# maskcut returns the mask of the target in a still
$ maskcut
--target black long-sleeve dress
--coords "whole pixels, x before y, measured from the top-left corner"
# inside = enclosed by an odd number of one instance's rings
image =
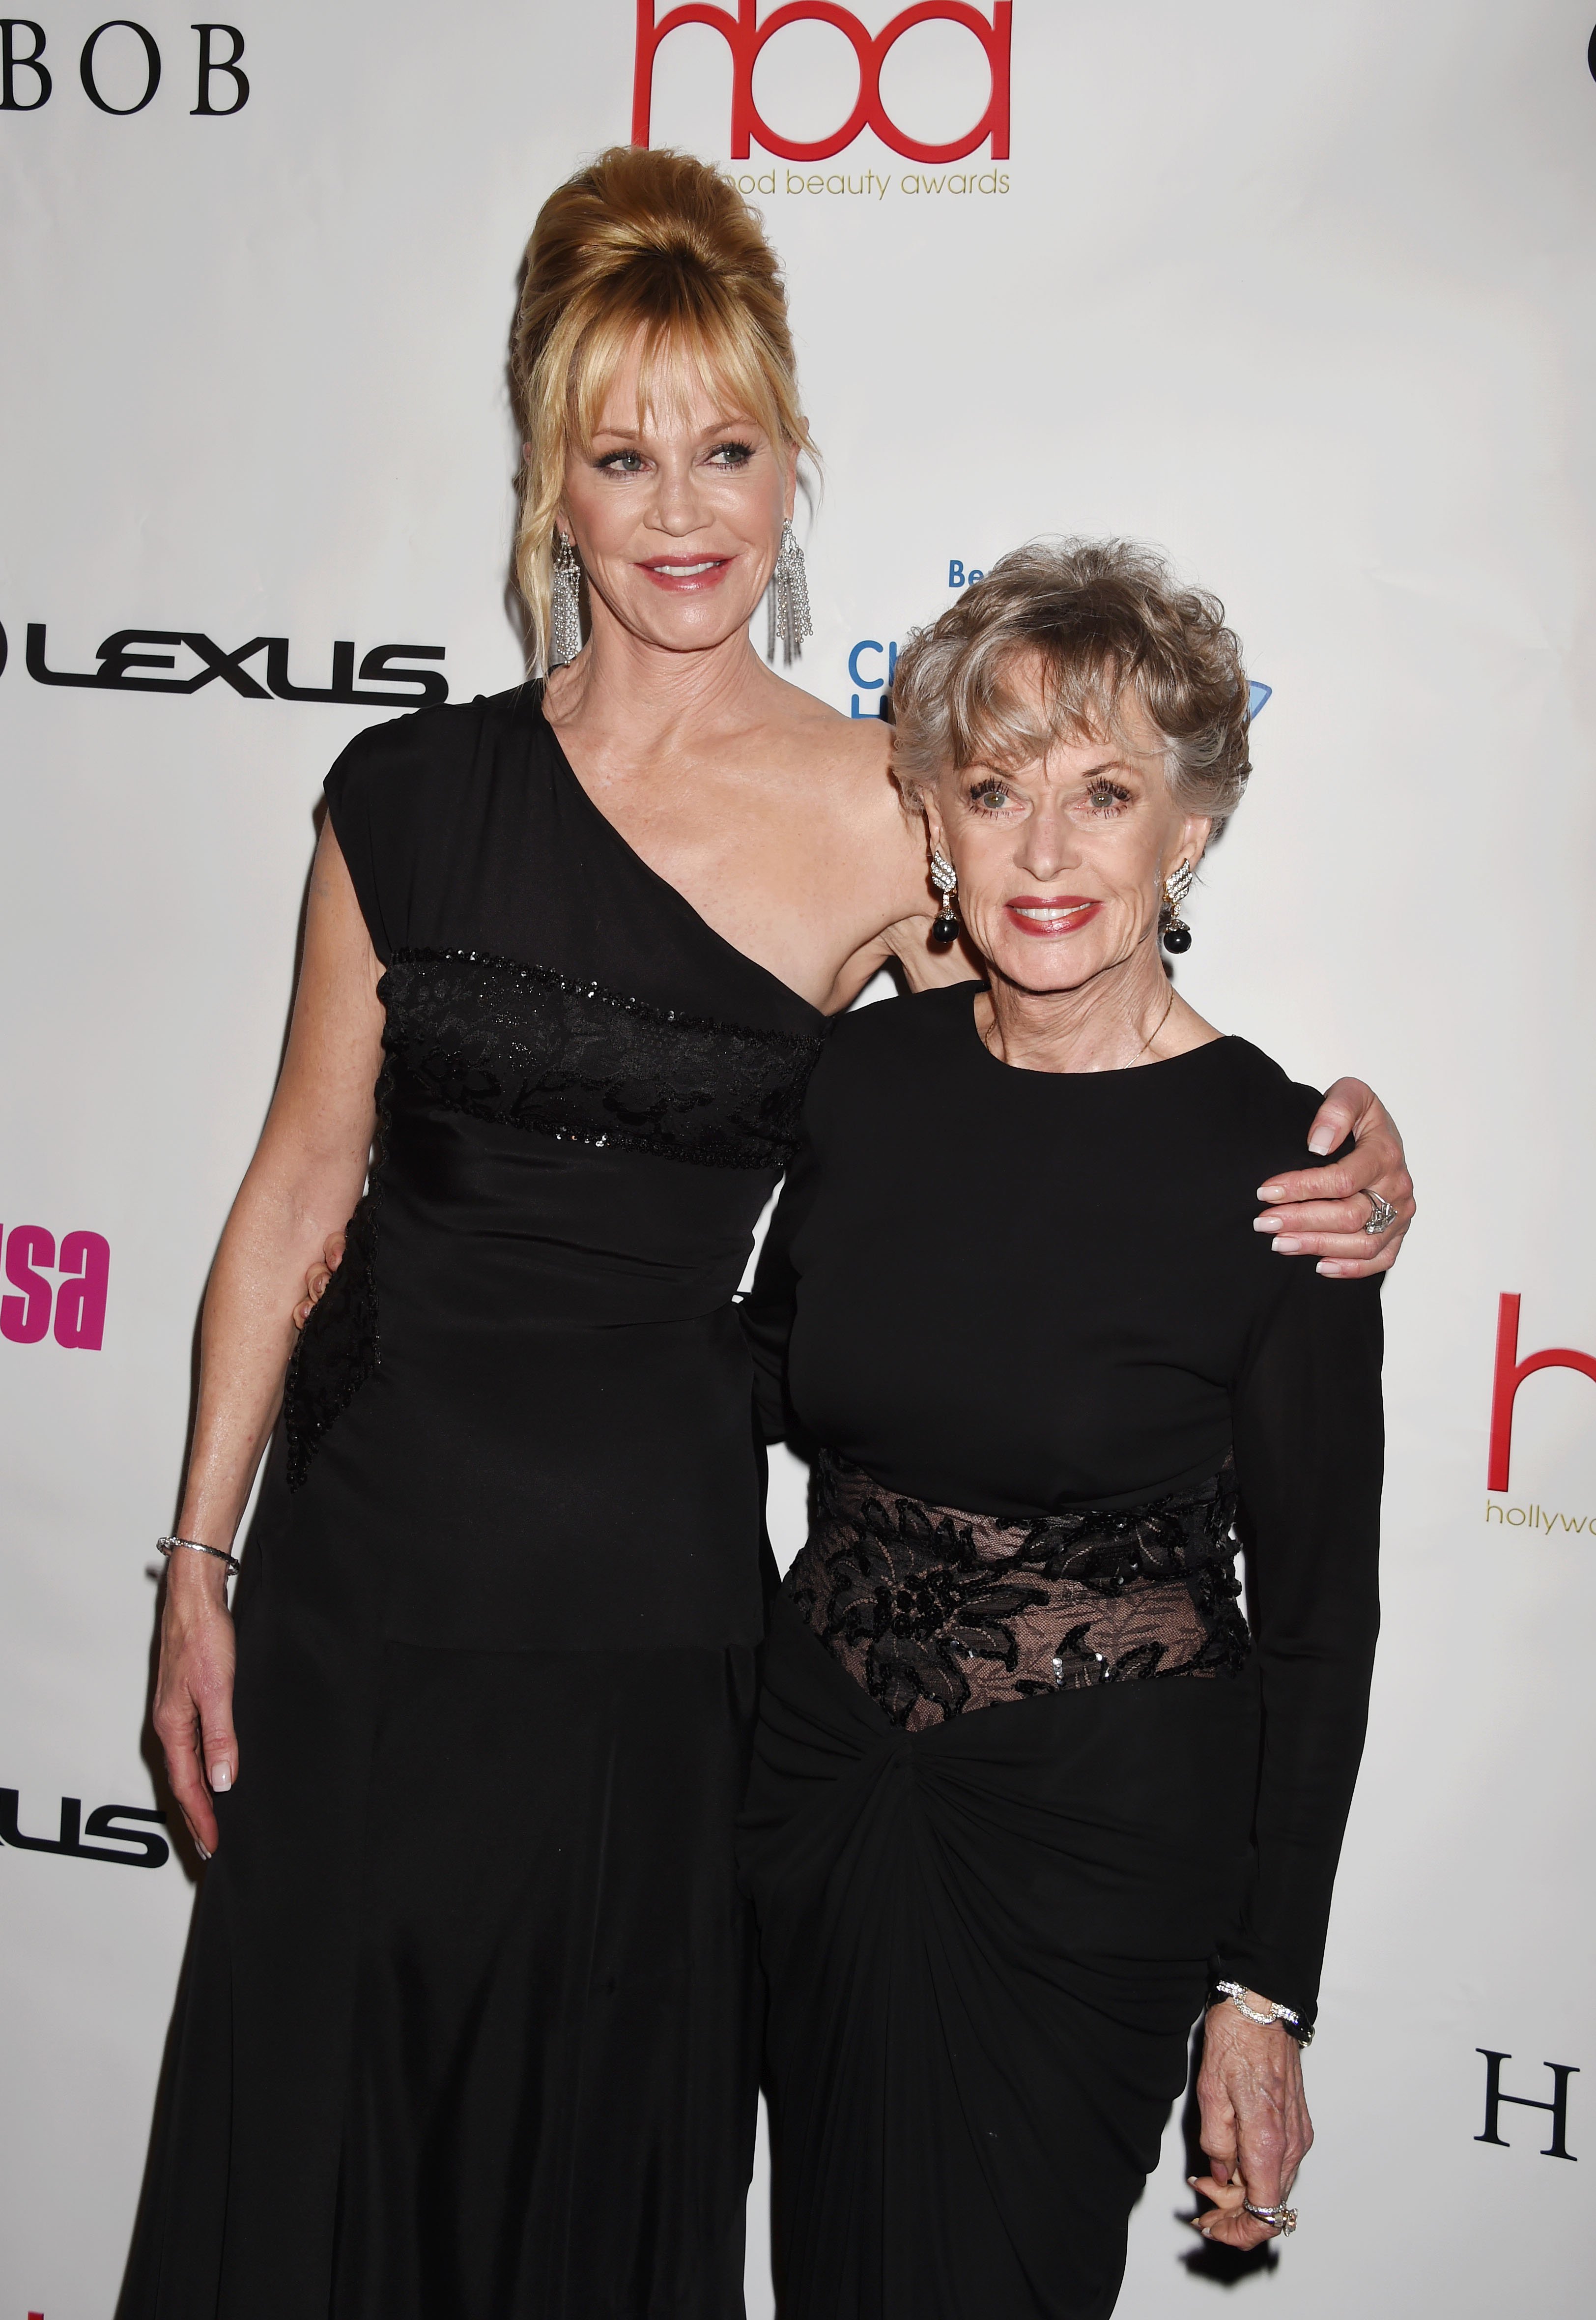
[[[200,1904],[148,2194],[122,2311],[140,2320],[741,2320],[744,2203],[753,2148],[759,2022],[751,1923],[733,1861],[766,1596],[751,1366],[733,1302],[760,1212],[787,1156],[825,1023],[806,1001],[721,938],[625,843],[582,791],[529,688],[401,719],[359,736],[328,781],[329,811],[384,975],[381,1150],[341,1267],[304,1332],[237,1595],[239,1769]]]
[[[978,1038],[969,985],[865,1010],[839,1025],[810,1086],[802,1136],[746,1307],[768,1422],[818,1445],[815,1525],[774,1608],[741,1851],[769,1979],[780,2246],[792,2320],[1096,2320],[1117,2297],[1128,2217],[1186,2071],[1186,2038],[1215,1971],[1313,2016],[1333,1877],[1361,1749],[1375,1637],[1382,1426],[1379,1283],[1327,1281],[1252,1231],[1259,1183],[1302,1164],[1317,1097],[1235,1037],[1149,1066],[1085,1075],[1005,1067]],[[1232,1569],[1237,1531],[1244,1546],[1248,1634]]]

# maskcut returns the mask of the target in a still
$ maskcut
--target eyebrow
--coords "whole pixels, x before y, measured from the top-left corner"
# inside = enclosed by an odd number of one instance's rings
[[[1141,775],[1142,769],[1132,762],[1122,757],[1114,757],[1087,766],[1069,778],[1079,782],[1088,781],[1114,772]],[[981,770],[990,778],[1006,781],[1018,780],[1019,770],[1006,771],[996,766],[980,766],[978,762],[966,770],[969,775]]]
[[[700,432],[698,440],[705,442],[735,431],[765,432],[759,422],[749,414],[733,414],[717,418]],[[643,433],[636,429],[600,425],[594,429],[592,442],[604,439],[634,443],[643,440]]]

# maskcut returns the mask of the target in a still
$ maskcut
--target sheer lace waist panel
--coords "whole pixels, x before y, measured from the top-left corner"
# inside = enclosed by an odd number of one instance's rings
[[[816,1463],[816,1515],[809,1538],[783,1581],[782,1593],[894,1723],[912,1732],[991,1705],[1098,1684],[1240,1670],[1250,1646],[1234,1568],[1236,1496],[1232,1464],[1194,1490],[1115,1511],[1080,1510],[1030,1522],[1005,1521],[897,1495],[825,1452]]]

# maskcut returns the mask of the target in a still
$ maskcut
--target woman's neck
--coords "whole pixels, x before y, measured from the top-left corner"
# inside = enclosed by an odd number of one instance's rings
[[[1118,1070],[1164,1060],[1222,1036],[1176,993],[1160,964],[1155,945],[1150,940],[1140,945],[1131,957],[1076,989],[1040,993],[1021,989],[992,970],[988,992],[976,995],[976,1023],[982,1038],[996,1058],[1016,1068],[1059,1073],[1086,1073]]]
[[[699,748],[717,732],[731,732],[770,717],[783,683],[764,666],[742,630],[717,645],[695,651],[673,651],[654,644],[624,628],[601,606],[595,606],[591,634],[577,659],[552,675],[546,698],[551,723],[581,731],[588,754],[642,755],[659,762],[681,739]]]

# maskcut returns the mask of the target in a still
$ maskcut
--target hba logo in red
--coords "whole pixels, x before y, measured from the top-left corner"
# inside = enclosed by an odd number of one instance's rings
[[[736,0],[735,10],[704,0],[688,0],[658,16],[659,0],[638,0],[632,142],[644,147],[650,143],[654,63],[659,48],[673,31],[693,23],[720,31],[732,52],[731,159],[747,159],[754,139],[765,152],[790,160],[817,160],[838,153],[868,128],[888,148],[915,161],[934,164],[951,162],[970,153],[989,136],[994,160],[1009,155],[1011,0],[995,0],[990,18],[960,0],[915,0],[872,35],[852,12],[828,0],[789,0],[759,23],[757,0]],[[945,144],[929,144],[906,136],[886,114],[880,95],[880,70],[890,50],[912,28],[933,20],[951,23],[970,32],[983,49],[991,84],[987,109],[969,132]],[[754,65],[766,44],[785,28],[799,22],[818,22],[843,32],[854,48],[859,71],[858,98],[842,126],[833,134],[810,143],[784,139],[765,123],[753,104]]]
[[[1552,1366],[1574,1370],[1596,1382],[1596,1356],[1569,1348],[1546,1348],[1519,1359],[1518,1354],[1520,1296],[1505,1292],[1500,1296],[1499,1319],[1487,1482],[1488,1491],[1506,1492],[1509,1483],[1514,1402],[1519,1386],[1531,1373]]]

